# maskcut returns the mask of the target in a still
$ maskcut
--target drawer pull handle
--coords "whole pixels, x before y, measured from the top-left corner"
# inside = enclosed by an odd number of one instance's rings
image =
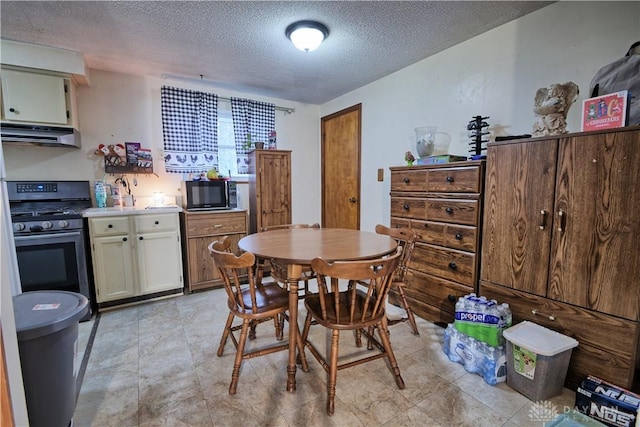
[[[540,312],[536,309],[534,309],[530,312],[534,315],[539,315],[545,317],[546,317],[550,320],[553,321],[556,319],[555,316],[549,315],[544,314]]]
[[[546,226],[546,223],[547,213],[545,210],[541,210],[540,213],[540,217],[539,228],[540,230],[544,230]]]
[[[446,181],[450,183],[454,182],[454,177],[452,176],[447,176],[446,179]]]
[[[453,214],[453,209],[451,207],[447,207],[445,210],[446,213],[450,215]]]
[[[411,180],[407,177],[405,177],[404,180],[404,182],[408,184],[410,181]]]
[[[455,239],[460,241],[461,239],[462,241],[462,235],[460,233],[456,233],[455,235]]]
[[[221,228],[224,226],[221,224],[216,224],[215,223],[214,228]]]
[[[457,266],[455,262],[450,262],[449,265],[448,265],[451,270],[457,270]]]
[[[558,213],[558,220],[559,224],[558,228],[558,232],[563,233],[566,226],[566,213],[561,210],[559,210]]]
[[[127,237],[125,237],[121,240],[124,242],[126,242],[128,240]]]
[[[154,223],[155,225],[159,225],[159,221],[156,220]]]
[[[143,238],[141,235],[139,238],[140,241],[144,239]]]
[[[409,206],[408,204],[404,204],[403,207],[404,210],[408,211],[410,207]]]
[[[447,296],[447,299],[451,302],[456,302],[457,299],[455,295],[451,295],[451,294]]]
[[[113,225],[112,224],[108,224],[108,228],[111,228],[109,229],[113,228]]]

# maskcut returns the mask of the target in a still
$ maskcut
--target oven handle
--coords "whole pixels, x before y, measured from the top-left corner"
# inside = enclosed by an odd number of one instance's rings
[[[72,237],[81,237],[81,231],[75,231],[73,232],[55,233],[41,234],[29,235],[25,236],[19,235],[14,237],[16,241],[29,241],[34,240],[49,239],[56,238],[56,239]]]

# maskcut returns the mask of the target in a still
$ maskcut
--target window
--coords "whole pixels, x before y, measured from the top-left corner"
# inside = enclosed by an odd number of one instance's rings
[[[218,171],[225,176],[243,177],[247,177],[247,175],[238,173],[236,148],[234,135],[233,122],[230,111],[218,109]]]

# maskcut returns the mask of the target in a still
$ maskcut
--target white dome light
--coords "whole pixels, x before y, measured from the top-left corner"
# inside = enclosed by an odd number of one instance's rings
[[[322,24],[315,21],[298,21],[288,26],[285,32],[286,36],[291,40],[295,47],[304,52],[310,52],[318,48],[320,45],[329,34],[327,27]]]

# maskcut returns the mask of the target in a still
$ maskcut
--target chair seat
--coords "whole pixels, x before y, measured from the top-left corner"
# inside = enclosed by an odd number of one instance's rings
[[[352,305],[349,300],[351,294],[349,291],[339,292],[338,310],[336,313],[336,303],[333,297],[329,300],[325,300],[326,316],[323,316],[322,309],[320,302],[321,298],[319,294],[314,294],[310,295],[305,298],[305,305],[308,311],[315,320],[320,324],[330,329],[347,330],[355,330],[374,325],[380,322],[382,318],[386,315],[384,308],[373,316],[372,315],[374,301],[373,297],[367,307],[367,312],[363,314],[363,309],[366,296],[358,292]],[[366,322],[361,321],[366,318]]]
[[[234,300],[228,300],[229,309],[242,318],[244,312],[253,317],[262,313],[270,312],[280,307],[288,307],[289,293],[275,282],[270,282],[256,288],[256,314],[253,311],[251,296],[249,289],[242,290],[242,300],[244,304],[244,308],[237,306]]]

